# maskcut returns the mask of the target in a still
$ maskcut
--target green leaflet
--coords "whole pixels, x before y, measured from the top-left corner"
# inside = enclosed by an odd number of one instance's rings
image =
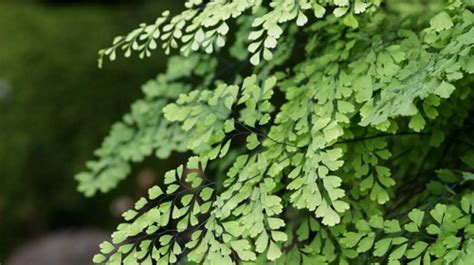
[[[377,222],[371,219],[368,225],[358,225],[358,233],[352,232],[346,232],[340,242],[345,246],[351,248],[357,248],[357,252],[365,252],[372,249],[374,257],[388,257],[389,261],[397,264],[402,260],[411,264],[443,263],[447,262],[460,261],[464,255],[462,251],[453,250],[460,247],[461,238],[457,235],[467,233],[469,238],[472,237],[472,225],[470,222],[471,214],[463,212],[455,205],[436,204],[431,210],[427,211],[432,218],[423,219],[425,212],[421,210],[417,209],[412,210],[408,215],[411,222],[405,224],[403,232],[400,228],[399,222],[395,220],[381,220]],[[472,197],[472,193],[467,195],[463,200]],[[373,241],[376,236],[376,244],[373,245]],[[425,229],[426,233],[421,232]],[[366,222],[362,220],[358,222]],[[421,236],[424,234],[429,236]],[[412,235],[420,235],[415,237]]]
[[[115,60],[118,51],[124,50],[125,57],[129,57],[132,52],[138,52],[141,58],[151,56],[152,51],[159,47],[157,41],[161,41],[161,46],[168,55],[172,49],[179,48],[180,52],[187,56],[191,53],[202,49],[207,53],[211,53],[225,45],[226,41],[226,36],[229,31],[229,20],[242,16],[249,11],[253,14],[259,14],[268,8],[259,0],[235,0],[229,1],[213,0],[207,3],[189,1],[186,5],[186,10],[175,16],[171,16],[169,11],[163,12],[153,24],[142,24],[127,35],[116,37],[113,42],[113,46],[100,51],[99,66],[102,66],[103,57],[107,56],[111,61]],[[319,0],[315,1],[303,0],[273,0],[268,11],[254,19],[252,25],[253,29],[247,37],[251,42],[248,46],[249,53],[253,54],[250,58],[250,62],[255,65],[259,65],[261,58],[270,61],[273,57],[273,50],[283,33],[283,27],[286,22],[293,21],[299,26],[303,26],[308,22],[307,11],[313,9],[315,17],[320,18],[326,13],[324,6],[337,6],[333,13],[338,17],[344,16],[343,22],[348,26],[357,27],[357,20],[349,9],[353,5],[355,15],[377,8],[380,2],[376,0],[364,1],[333,1]]]
[[[130,162],[139,162],[153,154],[160,158],[167,158],[173,150],[184,151],[187,142],[185,133],[179,126],[170,123],[163,118],[162,110],[169,101],[177,98],[179,94],[190,90],[189,85],[177,81],[193,73],[203,75],[213,70],[212,59],[205,63],[201,62],[201,56],[196,55],[186,59],[178,58],[171,58],[169,64],[170,66],[167,73],[159,75],[155,80],[151,80],[142,87],[145,97],[132,104],[131,112],[123,116],[123,121],[114,124],[110,133],[104,140],[101,147],[94,152],[98,159],[87,163],[88,171],[77,174],[75,178],[79,181],[79,190],[88,196],[94,195],[97,191],[106,192],[113,188],[130,173]],[[171,66],[182,64],[188,66],[177,69]]]
[[[79,189],[87,195],[109,190],[128,174],[131,162],[137,162],[154,153],[160,158],[167,158],[172,151],[193,153],[187,163],[165,174],[162,185],[152,187],[146,198],[140,198],[132,209],[124,213],[124,221],[94,259],[95,263],[118,264],[266,264],[273,262],[280,264],[470,264],[474,242],[472,177],[474,170],[472,128],[472,49],[474,42],[474,16],[468,7],[473,3],[458,0],[434,1],[428,6],[416,1],[363,1],[335,0],[215,1],[188,0],[184,11],[176,16],[165,13],[152,25],[144,25],[124,37],[118,37],[111,48],[101,51],[101,56],[108,56],[113,60],[118,49],[124,49],[126,57],[136,50],[142,56],[149,56],[160,40],[166,52],[177,47],[188,58],[172,57],[168,71],[144,87],[145,98],[134,103],[130,114],[114,127],[85,173],[78,174]],[[229,55],[221,50],[234,26],[236,38]],[[216,54],[215,59],[199,54],[200,50]]]

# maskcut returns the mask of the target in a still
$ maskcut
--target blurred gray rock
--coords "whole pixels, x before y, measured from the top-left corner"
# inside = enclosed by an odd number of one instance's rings
[[[0,101],[7,99],[11,92],[12,88],[11,84],[8,81],[4,80],[0,80]]]
[[[92,229],[82,229],[80,230],[69,230],[61,231],[46,235],[42,237],[27,243],[16,250],[7,261],[5,265],[88,265],[92,264],[92,258],[98,251],[98,245],[103,241],[108,239],[109,235],[98,230]]]

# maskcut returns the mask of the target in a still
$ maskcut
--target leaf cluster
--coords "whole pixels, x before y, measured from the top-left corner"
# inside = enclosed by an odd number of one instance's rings
[[[320,1],[274,0],[266,7],[262,1],[198,1],[187,1],[185,11],[174,17],[164,13],[153,26],[144,26],[125,37],[119,37],[112,48],[101,52],[114,58],[116,49],[137,50],[147,55],[155,40],[161,38],[165,50],[179,47],[184,54],[196,51],[189,57],[170,60],[168,72],[159,76],[152,87],[144,86],[146,98],[135,103],[130,114],[112,132],[98,152],[99,160],[91,163],[88,172],[79,174],[80,189],[89,195],[112,188],[129,172],[128,165],[154,152],[160,157],[168,157],[171,150],[192,153],[187,163],[164,175],[164,184],[153,187],[148,197],[139,199],[134,209],[124,213],[125,223],[119,225],[110,242],[103,244],[94,262],[112,264],[167,264],[182,263],[227,264],[265,264],[269,261],[287,264],[469,264],[474,244],[472,176],[474,165],[473,140],[468,128],[472,121],[471,93],[473,68],[474,18],[468,3],[455,0],[436,5],[425,14],[399,13],[411,3],[348,0]],[[225,45],[225,36],[230,32],[227,20],[239,17],[236,41],[231,49],[230,58],[243,66],[249,60],[253,66],[245,71],[236,71],[224,78],[220,76],[222,62],[197,52],[201,48],[210,53]],[[317,19],[309,19],[305,14],[311,9]],[[244,58],[235,51],[249,51],[248,58]]]

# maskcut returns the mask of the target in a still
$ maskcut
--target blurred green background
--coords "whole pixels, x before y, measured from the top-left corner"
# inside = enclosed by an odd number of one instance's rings
[[[183,1],[70,0],[40,0],[34,1],[0,0],[0,263],[6,259],[14,249],[31,239],[68,227],[95,227],[107,230],[117,223],[110,209],[117,198],[117,192],[88,199],[77,192],[73,175],[84,168],[85,161],[92,158],[92,153],[107,133],[111,125],[127,112],[131,102],[141,96],[140,86],[164,69],[166,58],[158,52],[151,58],[146,60],[128,59],[106,64],[103,70],[97,69],[97,50],[109,45],[114,36],[128,32],[142,22],[152,22],[158,13],[165,9],[179,9]],[[133,198],[139,191],[140,181],[131,180],[122,186],[120,192]]]

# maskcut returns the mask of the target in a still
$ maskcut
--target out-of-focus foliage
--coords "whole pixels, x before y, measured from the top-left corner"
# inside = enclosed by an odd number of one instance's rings
[[[143,81],[159,72],[162,67],[159,57],[132,67],[119,63],[101,71],[95,67],[97,50],[108,42],[124,27],[131,27],[141,17],[146,18],[149,11],[142,12],[136,5],[122,8],[85,6],[20,5],[17,1],[0,5],[0,240],[0,261],[4,259],[9,250],[19,242],[44,230],[64,225],[105,224],[104,220],[111,220],[107,209],[110,199],[84,201],[74,190],[74,183],[70,176],[80,166],[107,131],[109,123],[118,118],[127,108],[131,100],[139,94],[137,89]]]
[[[192,153],[186,163],[164,174],[163,179],[123,215],[125,221],[117,227],[110,240],[101,244],[101,251],[93,260],[100,264],[267,264],[272,261],[281,264],[471,264],[474,247],[474,197],[473,188],[474,156],[472,132],[473,119],[474,25],[473,2],[468,0],[430,1],[295,0],[253,1],[241,0],[219,1],[188,0],[183,12],[174,17],[165,11],[152,25],[143,25],[126,36],[115,38],[112,47],[99,52],[114,61],[118,50],[128,56],[135,50],[144,58],[159,46],[156,40],[161,40],[163,49],[179,48],[186,57],[172,57],[168,62],[168,70],[142,87],[145,97],[132,105],[132,110],[117,123],[95,154],[97,159],[87,163],[87,171],[77,175],[80,190],[88,196],[112,190],[129,173],[131,164],[151,155],[166,159],[174,151]],[[225,47],[227,37],[235,39],[232,46]]]

